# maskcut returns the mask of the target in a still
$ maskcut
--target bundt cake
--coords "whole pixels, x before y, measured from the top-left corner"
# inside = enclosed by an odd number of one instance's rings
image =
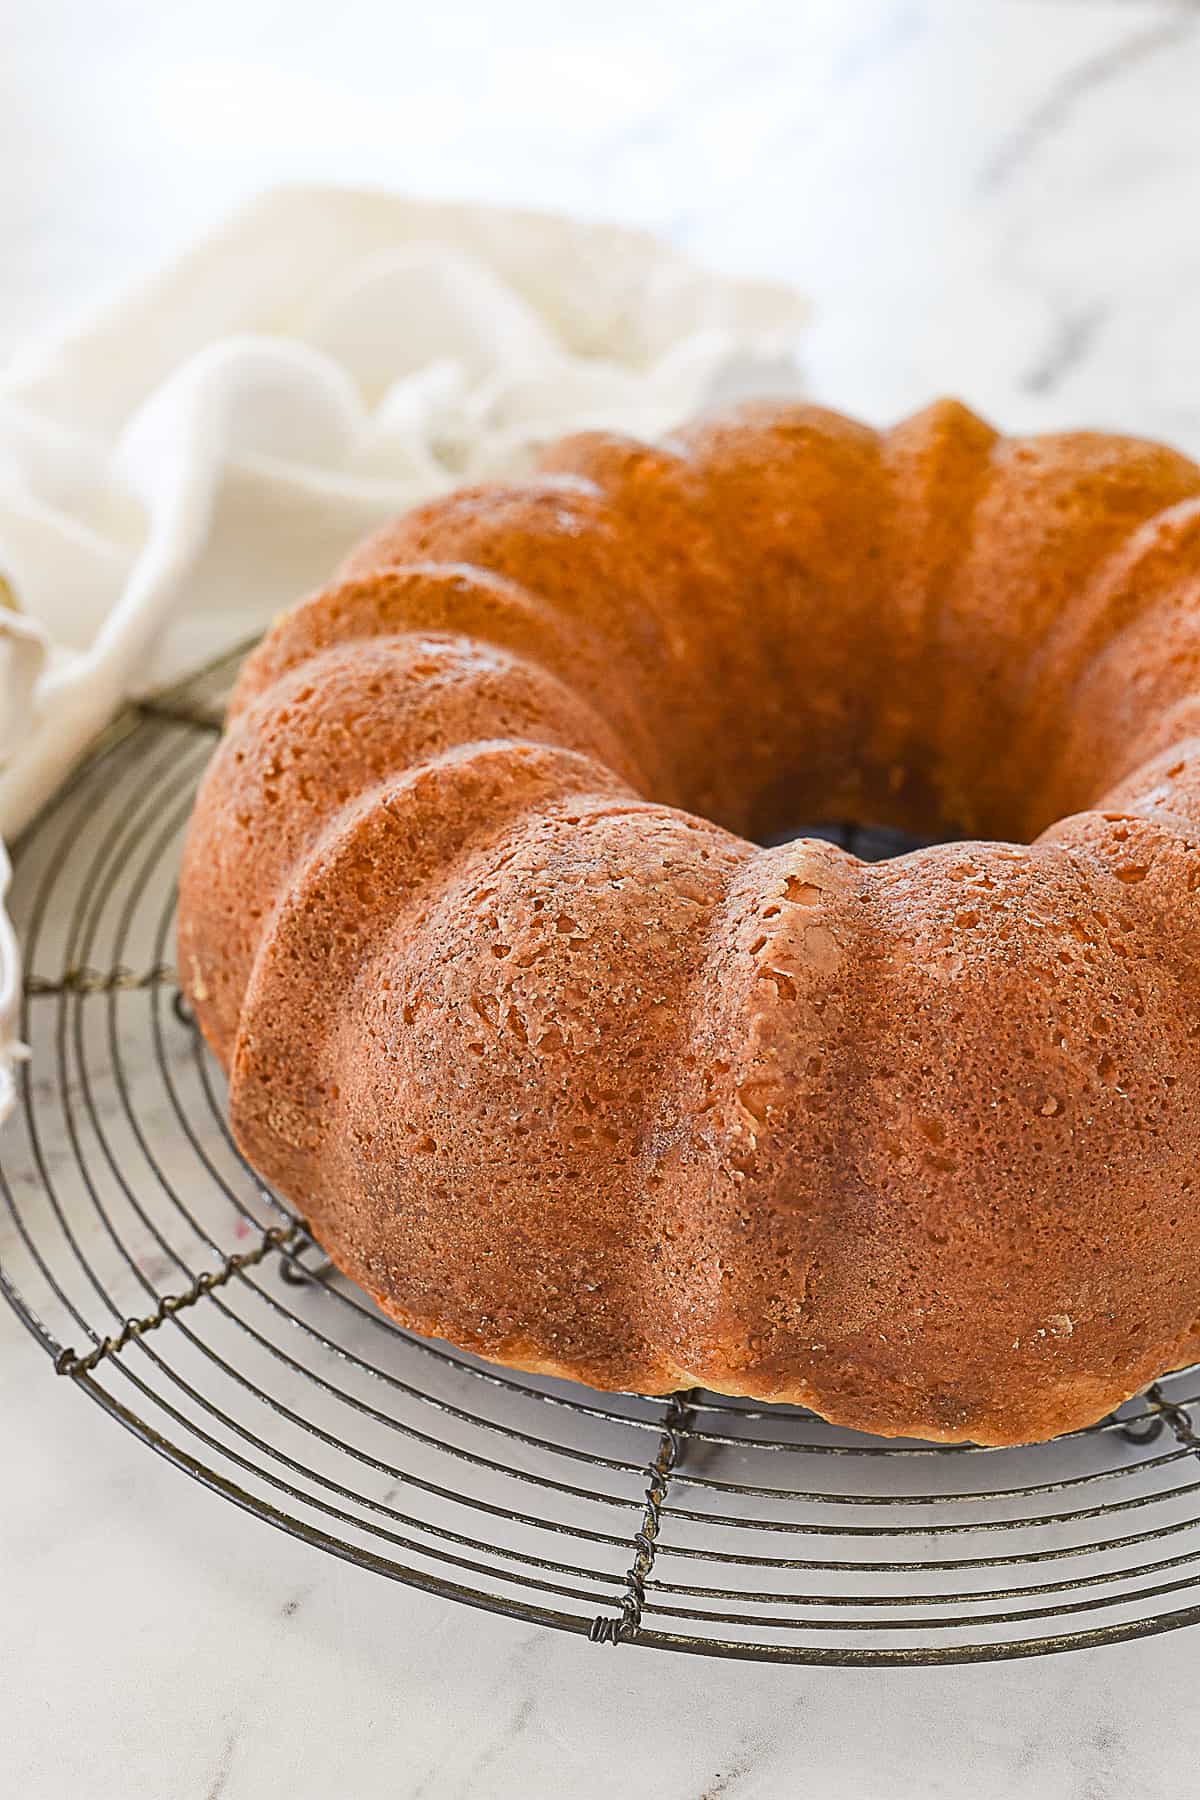
[[[403,1324],[519,1368],[654,1394],[693,1386],[796,1404],[868,1432],[1003,1445],[1083,1426],[1200,1349],[1200,468],[1165,447],[1093,433],[1006,440],[958,404],[942,403],[882,434],[816,408],[752,406],[652,445],[591,433],[558,445],[532,480],[459,492],[421,507],[363,545],[328,588],[280,619],[244,667],[189,827],[177,945],[183,988],[229,1081],[232,1124],[246,1157],[304,1216],[335,1262]],[[874,865],[812,838],[759,847],[800,822],[845,817],[889,824],[937,843]]]

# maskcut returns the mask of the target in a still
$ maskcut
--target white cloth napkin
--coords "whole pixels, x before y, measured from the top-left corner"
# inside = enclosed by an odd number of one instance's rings
[[[247,636],[323,579],[357,538],[395,512],[464,481],[522,470],[542,444],[573,430],[605,425],[653,437],[696,410],[756,393],[799,391],[803,299],[788,288],[711,276],[643,233],[510,209],[424,203],[380,192],[289,187],[267,194],[132,291],[16,357],[0,380],[0,835],[19,832],[122,702],[177,677]],[[0,912],[0,1117],[10,1104],[20,972],[11,926]],[[0,899],[9,870],[0,845]]]

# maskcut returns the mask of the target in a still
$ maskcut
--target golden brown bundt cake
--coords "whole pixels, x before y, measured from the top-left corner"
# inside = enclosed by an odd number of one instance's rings
[[[883,434],[812,408],[758,406],[689,427],[658,447],[592,434],[558,446],[535,481],[466,491],[424,506],[365,544],[331,587],[282,618],[245,666],[190,826],[180,897],[179,968],[199,1022],[229,1076],[233,1129],[250,1162],[301,1210],[335,1261],[404,1324],[520,1367],[651,1393],[695,1386],[798,1404],[867,1431],[1004,1444],[1085,1425],[1195,1350],[1200,1297],[1200,469],[1167,449],[1093,433],[1007,441],[959,406],[945,402]],[[754,844],[802,821],[846,815],[952,840],[871,866],[822,841]]]

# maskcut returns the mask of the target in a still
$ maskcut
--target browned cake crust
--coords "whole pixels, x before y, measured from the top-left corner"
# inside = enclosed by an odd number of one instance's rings
[[[463,492],[418,509],[362,547],[334,585],[283,617],[245,666],[193,816],[182,873],[178,954],[186,993],[229,1078],[233,1127],[247,1158],[301,1210],[335,1261],[404,1324],[516,1366],[649,1393],[693,1386],[808,1405],[831,1420],[877,1432],[1001,1444],[1081,1427],[1196,1350],[1200,1298],[1200,468],[1164,448],[1092,433],[1007,441],[959,406],[945,402],[882,435],[815,408],[756,407],[688,428],[662,447],[591,434],[558,446],[535,481]],[[802,820],[847,815],[968,838],[871,866],[816,840],[765,850],[748,840]]]

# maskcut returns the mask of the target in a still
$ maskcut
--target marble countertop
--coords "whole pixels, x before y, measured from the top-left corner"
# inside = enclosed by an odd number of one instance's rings
[[[958,392],[1008,428],[1090,424],[1143,431],[1200,454],[1200,105],[1200,7],[1138,0],[773,0],[661,6],[614,0],[586,17],[545,0],[460,0],[407,21],[399,8],[212,0],[198,14],[107,0],[14,0],[0,82],[0,347],[169,250],[238,199],[283,175],[377,181],[418,191],[548,205],[650,224],[718,267],[795,279],[812,293],[811,381],[818,398],[882,421],[943,391]],[[818,1800],[1170,1800],[1193,1793],[1200,1745],[1200,1632],[1032,1663],[895,1672],[780,1669],[611,1650],[449,1606],[330,1560],[221,1504],[123,1434],[67,1384],[54,1382],[13,1316],[0,1307],[1,1562],[0,1729],[6,1788],[28,1800],[231,1800],[599,1795],[621,1786],[654,1800],[813,1795]]]

